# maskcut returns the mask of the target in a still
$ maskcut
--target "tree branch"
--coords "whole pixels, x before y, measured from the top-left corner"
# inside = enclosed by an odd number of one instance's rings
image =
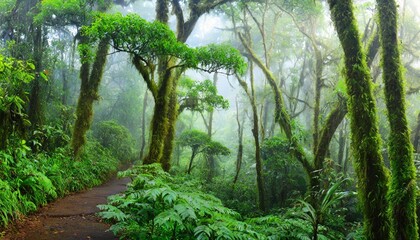
[[[133,59],[132,57],[132,62],[138,71],[142,76],[148,88],[151,92],[154,99],[155,101],[157,97],[157,88],[156,84],[151,77],[154,71],[154,67],[150,64],[147,65],[146,61],[139,56],[138,55],[134,55]]]

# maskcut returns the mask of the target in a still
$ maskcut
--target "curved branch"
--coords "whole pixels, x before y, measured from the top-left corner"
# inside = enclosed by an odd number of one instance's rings
[[[152,74],[153,76],[154,68],[150,63],[148,67],[144,59],[137,55],[133,55],[132,62],[138,71],[142,76],[148,88],[151,92],[154,99],[155,101],[157,97],[157,86],[153,79],[151,77]]]

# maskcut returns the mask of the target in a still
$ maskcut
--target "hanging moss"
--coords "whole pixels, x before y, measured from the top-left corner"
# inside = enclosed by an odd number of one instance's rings
[[[378,129],[375,101],[372,91],[370,72],[367,63],[366,57],[363,51],[353,11],[353,4],[351,0],[329,0],[328,2],[334,24],[344,52],[345,60],[345,67],[347,91],[349,96],[348,104],[351,121],[351,132],[352,146],[354,154],[354,165],[358,182],[358,190],[364,216],[364,232],[367,239],[377,239],[383,240],[390,239],[390,221],[387,213],[388,205],[386,197],[388,189],[387,184],[388,180],[388,176],[380,153],[381,145]]]
[[[413,150],[410,140],[410,136],[406,116],[404,84],[397,35],[397,10],[395,0],[377,0],[380,23],[380,39],[382,51],[382,57],[383,79],[385,87],[385,96],[388,113],[388,118],[390,125],[389,148],[389,156],[392,175],[389,195],[389,199],[392,218],[392,226],[395,239],[407,239],[414,240],[418,239],[417,231],[416,212],[416,171],[412,154]]]

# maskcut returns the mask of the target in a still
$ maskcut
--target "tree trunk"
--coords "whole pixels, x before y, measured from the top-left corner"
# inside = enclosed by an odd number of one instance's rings
[[[178,104],[177,100],[176,83],[174,83],[169,102],[168,115],[168,131],[164,144],[163,154],[160,162],[161,162],[163,170],[168,171],[170,170],[171,166],[171,161],[173,149],[173,140],[175,137],[175,127],[178,114]]]
[[[344,167],[343,165],[344,161],[344,152],[346,144],[345,123],[344,121],[342,124],[342,126],[339,132],[338,141],[339,146],[338,147],[337,161],[338,167],[337,171],[341,173]]]
[[[140,159],[142,159],[144,155],[144,151],[146,144],[146,111],[148,104],[148,90],[147,88],[144,94],[143,103],[142,115],[141,126],[142,135],[141,138],[142,140],[140,154]]]
[[[216,173],[216,161],[215,156],[211,155],[208,155],[207,157],[208,169],[207,179],[210,183],[211,182]],[[210,139],[212,139],[213,127],[213,122],[214,110],[211,110],[209,113],[209,117],[207,127],[208,125],[207,133]],[[215,73],[213,77],[213,84],[216,88],[218,78],[217,75],[217,73]]]
[[[355,18],[353,12],[352,0],[328,0],[332,20],[335,26],[344,52],[345,60],[346,80],[347,90],[349,97],[348,103],[351,120],[352,144],[354,148],[354,165],[357,177],[359,197],[361,201],[364,217],[364,228],[365,236],[369,239],[385,240],[390,239],[390,223],[387,212],[388,210],[388,203],[386,197],[388,189],[387,185],[388,181],[388,175],[385,169],[380,151],[381,147],[378,126],[376,119],[376,111],[375,100],[372,93],[371,78],[369,69],[367,65],[366,56],[362,48]]]
[[[189,166],[187,172],[187,174],[190,174],[192,169],[193,161],[197,153],[197,150],[196,149],[192,149],[192,153],[190,159]]]
[[[163,78],[161,86],[156,97],[154,111],[151,126],[151,141],[149,145],[149,151],[147,156],[143,160],[143,164],[150,164],[160,162],[163,152],[165,142],[168,132],[168,126],[172,123],[169,123],[168,116],[169,102],[171,94],[173,77],[169,69],[162,77]]]
[[[256,172],[257,180],[258,202],[259,210],[263,212],[267,211],[266,210],[265,199],[265,192],[263,174],[262,170],[263,170],[262,164],[260,144],[259,135],[259,127],[258,110],[256,104],[254,85],[253,66],[250,62],[251,84],[251,88],[250,86],[251,94],[245,81],[241,79],[238,75],[237,78],[240,84],[244,89],[250,101],[252,107],[253,115],[253,125],[252,132],[254,140],[255,146],[255,154]]]
[[[90,63],[84,59],[88,56],[82,56],[82,65],[80,71],[81,85],[79,97],[76,110],[76,120],[74,126],[72,139],[72,143],[71,143],[75,159],[79,159],[82,148],[86,142],[86,133],[90,128],[93,117],[93,102],[98,99],[98,89],[102,78],[108,52],[109,48],[108,39],[101,39],[96,52],[96,56],[91,69]],[[85,40],[81,39],[81,44],[85,43]]]
[[[419,112],[417,119],[417,123],[416,128],[414,132],[414,138],[413,142],[414,150],[417,154],[418,153],[420,152],[420,114]]]
[[[41,83],[42,79],[41,74],[43,70],[42,62],[43,54],[43,39],[42,26],[34,26],[33,35],[34,50],[33,51],[35,70],[36,73],[34,81],[32,82],[32,86],[30,94],[29,107],[29,111],[28,116],[30,121],[32,125],[32,130],[42,125],[43,119],[43,112],[41,94]]]
[[[313,123],[314,127],[313,134],[313,152],[315,153],[318,147],[319,139],[319,131],[320,109],[321,94],[322,86],[322,82],[323,62],[322,55],[317,47],[314,42],[313,45],[315,57],[315,97],[314,112]],[[321,171],[322,167],[322,165],[320,169],[315,169]]]
[[[397,8],[395,0],[377,0],[380,23],[380,37],[382,52],[383,79],[385,87],[385,96],[388,113],[388,118],[390,125],[389,148],[389,156],[392,175],[389,196],[390,206],[392,218],[392,225],[395,239],[407,239],[414,240],[418,239],[417,231],[416,212],[416,170],[413,159],[410,137],[406,115],[404,84],[397,32]]]
[[[238,150],[236,162],[236,171],[235,176],[233,181],[233,185],[235,185],[238,179],[242,164],[243,152],[243,122],[241,123],[239,119],[239,110],[238,103],[236,100],[236,117],[238,128]]]

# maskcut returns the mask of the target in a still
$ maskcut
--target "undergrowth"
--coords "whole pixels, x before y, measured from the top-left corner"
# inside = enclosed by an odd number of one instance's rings
[[[288,208],[260,217],[244,219],[240,214],[233,210],[223,206],[221,200],[210,194],[203,192],[200,183],[189,176],[173,176],[163,171],[159,164],[136,166],[132,169],[119,173],[121,177],[131,177],[132,181],[125,192],[120,194],[109,197],[107,204],[97,206],[102,210],[98,215],[113,225],[109,229],[121,239],[157,239],[161,240],[170,239],[203,239],[207,240],[218,239],[286,239],[290,240],[305,239],[313,239],[313,223],[310,218],[311,214],[310,209],[300,201],[294,207]],[[340,199],[340,194],[333,191],[329,191],[335,200],[331,201],[330,207],[323,212],[324,220],[317,223],[319,228],[317,234],[318,239],[344,239],[345,235],[343,229],[344,225],[343,218],[334,206]],[[335,215],[332,218],[327,212]]]
[[[33,154],[25,141],[20,141],[16,145],[0,152],[0,227],[4,227],[11,221],[36,210],[40,206],[44,205],[48,202],[72,192],[80,191],[100,184],[117,171],[118,163],[99,143],[91,142],[86,146],[86,150],[80,161],[74,161],[71,157],[70,150],[66,148],[57,148],[53,152]]]
[[[250,225],[242,221],[238,213],[224,206],[218,198],[200,191],[197,183],[182,177],[173,177],[163,171],[159,164],[137,166],[130,170],[121,173],[120,176],[131,176],[132,182],[125,193],[110,197],[108,204],[98,206],[102,211],[99,215],[112,224],[110,230],[124,239],[265,239],[264,236],[254,231]]]

